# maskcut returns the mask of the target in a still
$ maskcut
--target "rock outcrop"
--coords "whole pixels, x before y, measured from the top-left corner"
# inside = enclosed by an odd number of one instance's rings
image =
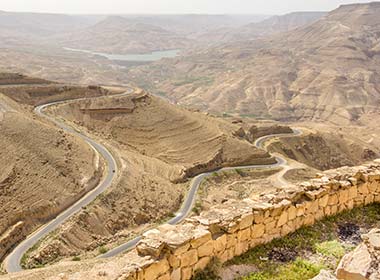
[[[372,229],[369,233],[362,236],[364,242],[355,249],[355,250],[344,256],[339,265],[337,271],[337,278],[344,280],[371,280],[380,279],[380,229]]]

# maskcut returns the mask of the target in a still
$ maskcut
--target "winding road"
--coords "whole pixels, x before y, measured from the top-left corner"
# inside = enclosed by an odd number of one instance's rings
[[[53,220],[43,226],[35,232],[30,235],[23,241],[15,247],[13,251],[7,256],[4,262],[4,268],[9,273],[22,271],[21,261],[24,254],[44,237],[56,229],[71,217],[94,200],[100,194],[106,190],[111,184],[117,173],[117,165],[115,160],[111,153],[101,144],[62,122],[44,113],[44,111],[47,107],[60,104],[81,101],[89,98],[80,98],[71,100],[59,101],[41,105],[35,108],[35,113],[49,120],[67,132],[75,135],[81,138],[97,151],[103,157],[106,162],[106,175],[98,186],[89,192],[74,204],[65,210]],[[203,179],[215,172],[219,172],[237,169],[268,169],[287,166],[287,161],[282,156],[277,156],[275,164],[261,165],[255,165],[228,167],[222,168],[215,171],[200,174],[193,178],[190,185],[190,189],[183,203],[181,208],[172,219],[166,223],[173,225],[177,224],[184,220],[191,212],[199,188]],[[139,236],[99,256],[99,258],[108,258],[129,250],[135,247],[142,237]],[[276,134],[264,136],[257,139],[254,144],[258,149],[264,149],[264,143],[273,138],[294,136],[302,134],[301,130],[293,129],[293,133],[283,134]],[[118,97],[129,94],[134,91],[131,87],[125,93],[114,95],[108,97]]]
[[[204,179],[210,175],[215,172],[220,172],[238,169],[244,170],[245,169],[271,169],[279,167],[285,167],[287,163],[286,159],[280,156],[276,156],[276,163],[272,164],[264,165],[251,165],[245,166],[227,167],[219,169],[215,171],[208,172],[200,174],[193,178],[190,185],[190,189],[185,200],[184,201],[181,208],[172,219],[170,219],[167,223],[171,225],[177,224],[184,220],[190,213],[192,210],[196,195],[201,184]],[[111,250],[104,254],[99,256],[99,258],[107,258],[115,256],[123,252],[133,249],[142,238],[141,235]],[[265,142],[273,138],[296,136],[301,135],[302,131],[297,129],[293,129],[293,133],[281,134],[276,134],[268,135],[258,138],[254,143],[255,147],[260,149],[264,149]],[[279,179],[283,179],[282,177]]]
[[[24,254],[44,237],[48,234],[53,231],[75,214],[94,200],[95,200],[97,196],[106,190],[111,184],[117,173],[117,165],[115,160],[111,153],[101,144],[93,140],[87,136],[77,131],[73,128],[63,123],[44,113],[45,109],[50,106],[66,103],[75,102],[87,99],[88,98],[78,98],[76,99],[53,102],[35,107],[35,113],[45,118],[54,123],[59,127],[67,132],[75,135],[81,138],[97,151],[102,156],[106,162],[106,174],[100,184],[90,191],[74,204],[65,210],[53,220],[46,224],[30,235],[23,241],[15,247],[13,251],[8,255],[4,261],[4,268],[9,273],[17,272],[23,270],[21,266],[21,260]],[[134,90],[130,88],[122,94],[112,95],[112,97],[120,97],[132,93]]]

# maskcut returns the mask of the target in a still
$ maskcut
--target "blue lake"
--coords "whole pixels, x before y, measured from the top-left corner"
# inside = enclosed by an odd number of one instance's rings
[[[180,50],[155,51],[150,53],[140,54],[128,54],[124,55],[120,54],[110,54],[98,52],[93,52],[93,51],[77,49],[69,48],[64,48],[65,50],[85,53],[89,54],[102,56],[105,57],[110,60],[137,62],[151,62],[160,60],[164,58],[172,58],[178,56]]]

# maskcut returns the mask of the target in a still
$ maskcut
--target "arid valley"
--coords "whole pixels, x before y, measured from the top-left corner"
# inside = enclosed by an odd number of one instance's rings
[[[380,103],[380,2],[346,1],[313,6],[307,11],[301,11],[295,0],[288,0],[291,11],[264,13],[264,4],[247,5],[245,11],[205,12],[133,12],[131,1],[124,2],[125,11],[103,12],[75,12],[37,8],[26,11],[0,11],[0,279],[98,280],[204,280],[208,279],[277,280],[373,280],[380,279]],[[70,0],[61,7],[80,7],[75,3]],[[165,0],[158,0],[155,7],[163,10]],[[205,0],[214,8],[213,0]]]

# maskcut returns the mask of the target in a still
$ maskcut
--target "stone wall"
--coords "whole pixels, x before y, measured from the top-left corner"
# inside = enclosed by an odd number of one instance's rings
[[[164,225],[145,233],[137,248],[127,255],[128,263],[128,270],[118,279],[189,279],[198,270],[204,269],[214,257],[224,262],[247,251],[251,248],[288,234],[304,226],[312,225],[318,220],[345,210],[375,202],[380,202],[380,160],[358,167],[346,167],[318,174],[318,178],[302,183],[288,191],[283,191],[276,194],[263,195],[253,199],[246,199],[242,201],[228,201],[223,204],[215,206],[198,216],[187,219],[183,224],[174,226]]]

